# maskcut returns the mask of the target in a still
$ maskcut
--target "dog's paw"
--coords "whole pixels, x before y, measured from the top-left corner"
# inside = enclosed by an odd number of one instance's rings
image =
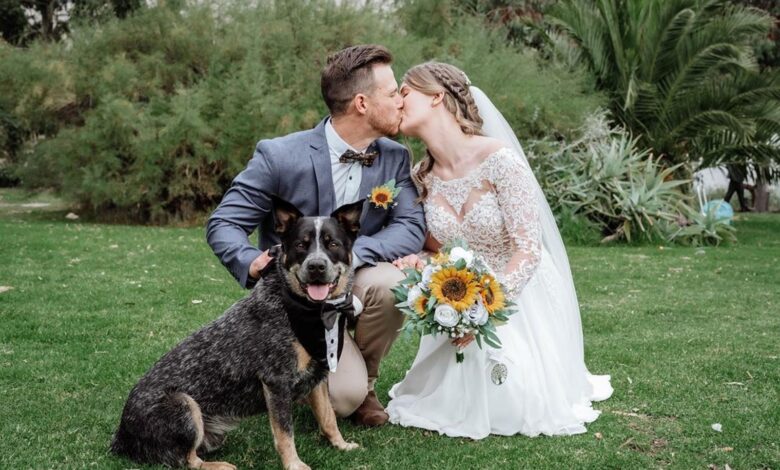
[[[294,462],[290,462],[285,468],[285,470],[311,470],[311,468],[302,461],[298,460]]]
[[[360,447],[357,443],[351,442],[342,441],[341,443],[334,444],[334,446],[340,450],[345,451],[349,451],[354,450]]]

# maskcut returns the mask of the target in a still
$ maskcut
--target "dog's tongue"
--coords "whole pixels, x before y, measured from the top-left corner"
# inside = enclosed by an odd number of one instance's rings
[[[320,301],[325,299],[329,292],[329,285],[326,284],[322,285],[307,285],[307,292],[310,298],[314,300]]]

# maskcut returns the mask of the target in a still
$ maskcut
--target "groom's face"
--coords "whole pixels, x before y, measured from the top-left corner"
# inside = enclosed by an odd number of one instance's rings
[[[368,104],[367,117],[370,125],[378,132],[386,136],[394,136],[398,134],[400,125],[403,105],[403,100],[398,91],[398,86],[391,67],[386,64],[375,64],[373,68],[375,87],[374,91],[368,98]]]

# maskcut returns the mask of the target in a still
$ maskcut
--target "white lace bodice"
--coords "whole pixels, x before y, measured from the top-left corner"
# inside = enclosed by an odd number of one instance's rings
[[[424,182],[429,191],[424,206],[428,229],[435,240],[444,244],[456,239],[465,240],[476,254],[482,257],[508,289],[511,296],[518,295],[537,269],[541,258],[541,234],[538,203],[534,194],[533,176],[526,162],[510,148],[503,148],[489,155],[469,176],[444,181],[429,172]]]

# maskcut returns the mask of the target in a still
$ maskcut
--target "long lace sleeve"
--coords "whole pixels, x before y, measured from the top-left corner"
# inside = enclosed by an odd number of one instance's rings
[[[503,271],[497,274],[499,281],[505,284],[511,297],[519,294],[534,274],[541,260],[541,232],[538,202],[534,193],[533,175],[527,163],[512,151],[507,149],[500,158],[496,158],[492,170],[491,181],[495,188],[498,202],[510,240],[513,252]]]

